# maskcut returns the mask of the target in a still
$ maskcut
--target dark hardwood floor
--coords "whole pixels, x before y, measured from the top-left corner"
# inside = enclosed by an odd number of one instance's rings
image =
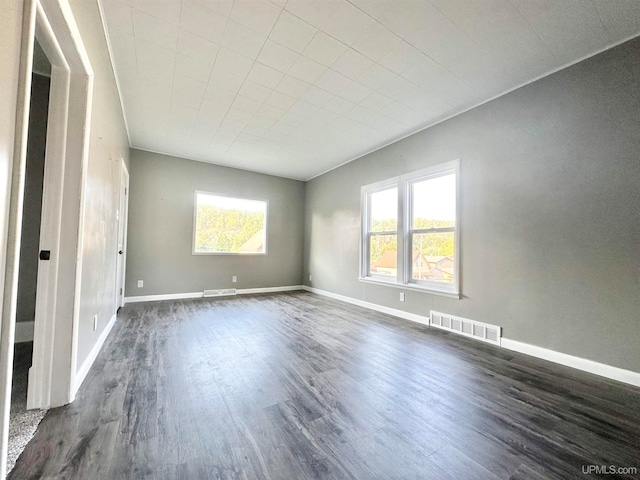
[[[285,294],[132,304],[120,310],[119,320],[72,405],[50,410],[8,478],[129,479],[506,479],[586,478],[582,468],[592,464],[640,468],[640,389],[501,349],[493,346],[308,293],[294,292]]]

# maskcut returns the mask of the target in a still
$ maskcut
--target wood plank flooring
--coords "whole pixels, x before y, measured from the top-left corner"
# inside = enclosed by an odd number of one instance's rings
[[[49,412],[8,478],[15,479],[403,479],[522,479],[585,478],[582,468],[592,464],[640,468],[640,389],[611,381],[379,313],[304,292],[135,304],[122,308],[117,323],[73,404]],[[639,478],[632,474],[606,478]]]

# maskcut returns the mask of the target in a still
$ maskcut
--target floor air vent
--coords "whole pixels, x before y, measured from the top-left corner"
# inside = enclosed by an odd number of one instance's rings
[[[236,295],[236,289],[213,289],[211,290],[204,290],[204,292],[203,296],[206,297],[210,297],[229,296]]]
[[[430,311],[430,324],[434,327],[439,328],[493,344],[500,345],[501,331],[501,327],[471,320],[435,311]]]

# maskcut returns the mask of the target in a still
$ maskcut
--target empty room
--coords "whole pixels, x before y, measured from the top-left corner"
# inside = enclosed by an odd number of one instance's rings
[[[8,479],[523,479],[640,478],[640,2],[633,0],[6,0],[0,20],[0,253],[2,317],[0,327],[0,473]]]

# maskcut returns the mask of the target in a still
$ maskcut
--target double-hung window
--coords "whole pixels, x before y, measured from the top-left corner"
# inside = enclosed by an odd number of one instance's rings
[[[362,187],[362,211],[361,280],[429,291],[436,293],[459,296],[459,240],[458,201],[459,161],[455,160],[423,170]]]

